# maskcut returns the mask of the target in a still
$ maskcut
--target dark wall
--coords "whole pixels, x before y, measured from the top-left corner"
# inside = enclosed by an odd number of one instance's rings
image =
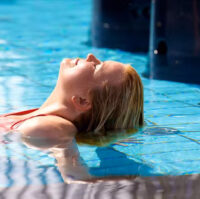
[[[134,52],[147,52],[149,44],[149,33],[150,11],[150,0],[93,0],[93,8],[92,31],[92,45],[98,47],[118,48],[121,49]]]

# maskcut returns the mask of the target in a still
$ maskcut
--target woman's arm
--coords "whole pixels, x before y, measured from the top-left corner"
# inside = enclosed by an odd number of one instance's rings
[[[55,148],[51,149],[52,154],[56,159],[58,168],[62,176],[63,180],[67,183],[83,183],[81,184],[90,183],[96,183],[104,181],[111,181],[126,180],[130,180],[135,178],[137,177],[132,175],[116,176],[105,176],[99,177],[90,175],[90,174],[88,170],[90,169],[85,165],[83,161],[80,157],[76,142],[75,140],[71,140],[73,141],[67,143],[64,145],[60,146],[60,148]]]
[[[74,137],[76,133],[76,128],[70,122],[58,117],[54,116],[46,116],[44,117],[39,117],[31,119],[26,122],[22,124],[18,130],[22,135],[22,139],[24,143],[29,147],[39,149],[47,149],[51,151],[57,162],[57,165],[65,182],[69,183],[74,182],[82,181],[91,179],[91,177],[86,166],[83,163],[80,157],[79,153]]]
[[[43,117],[38,117],[27,120],[18,127],[17,131],[21,133],[22,140],[23,140],[25,144],[31,147],[42,149],[47,149],[58,146],[59,145],[63,142],[63,143],[68,142],[68,141],[73,139],[77,131],[75,126],[70,122],[62,118],[55,116],[41,116]]]
[[[92,180],[92,176],[89,174],[87,166],[85,165],[83,161],[80,157],[76,142],[75,142],[74,138],[73,140],[66,142],[68,143],[63,144],[56,148],[53,148],[50,150],[55,158],[57,162],[57,166],[62,176],[64,181],[67,183],[84,183],[84,182]]]

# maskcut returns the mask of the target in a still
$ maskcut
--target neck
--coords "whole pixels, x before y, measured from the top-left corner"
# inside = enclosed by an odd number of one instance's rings
[[[62,94],[64,92],[60,92],[58,88],[56,86],[53,91],[47,99],[39,109],[38,108],[37,114],[42,114],[55,115],[63,118],[72,122],[78,117],[79,113],[78,114],[70,100],[66,100]]]

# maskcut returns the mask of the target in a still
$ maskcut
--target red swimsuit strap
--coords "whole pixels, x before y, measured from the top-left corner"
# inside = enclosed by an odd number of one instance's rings
[[[35,111],[39,109],[38,108],[34,108],[34,109],[27,110],[18,112],[9,113],[1,115],[0,116],[0,117],[4,117],[14,115],[22,115],[30,113]]]
[[[14,126],[23,122],[29,119],[40,116],[47,116],[47,114],[37,114],[39,115],[32,116],[28,118],[23,119],[16,122],[11,125],[10,129],[13,130],[15,129]]]

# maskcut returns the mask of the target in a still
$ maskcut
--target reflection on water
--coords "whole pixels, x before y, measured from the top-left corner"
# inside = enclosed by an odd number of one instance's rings
[[[19,184],[24,186],[32,184],[42,185],[50,182],[53,183],[63,182],[62,178],[55,164],[55,159],[51,156],[47,150],[38,150],[27,147],[22,143],[21,137],[19,133],[9,133],[5,134],[1,133],[0,136],[1,143],[0,146],[0,187],[4,187],[15,186]]]
[[[86,180],[93,181],[100,177],[106,178],[116,176],[128,176],[138,174],[138,170],[146,166],[145,165],[139,164],[133,160],[131,160],[124,154],[119,151],[115,150],[109,143],[113,145],[118,145],[125,146],[129,143],[138,143],[134,138],[128,138],[132,135],[138,131],[132,129],[131,130],[117,131],[113,131],[105,132],[104,134],[100,133],[85,133],[80,136],[76,136],[78,143],[102,146],[108,146],[106,147],[94,147],[97,149],[93,152],[96,154],[97,160],[93,157],[89,147],[86,148],[86,152],[81,154],[81,158],[77,145],[77,144],[75,139],[71,140],[67,137],[67,139],[63,138],[54,147],[49,149],[51,153],[50,153],[56,160],[56,164],[59,170],[64,181],[68,183],[75,181]],[[24,142],[27,146],[32,147],[37,147],[38,149],[43,148],[48,145],[49,142],[53,141],[42,138],[33,138],[25,136],[22,136]],[[83,161],[82,157],[88,156],[90,153],[90,160],[97,164],[96,166],[91,166],[88,168],[87,164]],[[119,157],[124,166],[128,166],[129,170],[124,169],[121,165],[118,166]],[[115,169],[110,169],[115,165]],[[96,163],[100,161],[100,164]],[[148,170],[147,168],[144,170]]]
[[[168,176],[139,177],[140,173],[145,171],[147,175],[151,173],[153,168],[144,162],[142,163],[129,158],[126,154],[116,150],[116,146],[123,147],[140,145],[142,147],[146,137],[162,137],[166,135],[176,135],[180,133],[174,128],[154,127],[147,127],[137,134],[125,134],[125,132],[120,132],[117,136],[116,132],[108,140],[104,137],[100,142],[104,140],[107,146],[109,141],[112,140],[112,144],[106,147],[93,147],[95,157],[87,145],[85,153],[82,153],[83,156],[91,155],[91,160],[96,161],[96,156],[99,161],[99,165],[89,167],[80,156],[75,140],[69,141],[64,145],[62,143],[56,148],[51,149],[50,151],[31,148],[26,144],[35,143],[27,140],[23,145],[20,134],[15,133],[1,134],[2,143],[0,146],[1,159],[0,166],[0,198],[12,198],[13,195],[20,199],[38,196],[38,198],[81,198],[79,197],[92,199],[105,198],[124,198],[128,199],[139,198],[146,198],[150,199],[157,198],[195,199],[199,197],[199,193],[200,175]],[[119,165],[119,161],[118,157],[120,157],[120,163],[123,162],[124,167],[113,168],[113,165]],[[124,169],[128,164],[131,170]],[[143,136],[143,141],[141,138],[141,133]],[[82,180],[86,180],[84,185]]]
[[[1,162],[0,177],[0,187],[5,187],[14,186],[20,182],[21,185],[34,184],[40,185],[45,184],[64,181],[68,183],[73,181],[88,180],[95,180],[93,178],[113,174],[109,172],[105,173],[106,166],[109,167],[109,160],[107,160],[103,157],[106,152],[108,156],[123,157],[124,164],[128,164],[131,166],[138,166],[132,160],[128,160],[126,156],[115,150],[110,145],[110,148],[106,147],[96,147],[96,153],[101,163],[100,166],[88,168],[80,156],[77,146],[76,141],[74,140],[61,139],[56,147],[50,149],[44,148],[45,143],[47,146],[52,140],[28,137],[22,136],[18,133],[1,133],[0,138],[1,142],[0,149]],[[127,138],[134,132],[126,131],[129,133],[122,132],[116,133],[110,133],[111,137],[103,137],[104,144],[101,139],[100,143],[103,145],[111,141],[116,141],[120,138],[124,138],[121,142],[115,143],[124,145],[135,140]],[[118,175],[129,175],[130,172],[123,173],[123,168],[119,168],[116,174]],[[85,155],[91,154],[89,151]],[[91,148],[87,147],[88,151]]]
[[[88,199],[103,199],[101,198],[110,199],[116,198],[135,199],[140,199],[138,198],[147,199],[199,199],[200,192],[199,188],[200,180],[200,175],[187,175],[183,176],[177,176],[155,177],[150,177],[146,178],[136,177],[133,179],[110,180],[103,182],[92,183],[82,184],[67,184],[61,183],[49,185],[33,186],[27,186],[21,187],[20,185],[7,188],[0,188],[0,198],[13,198],[13,196],[20,199],[33,198],[55,198],[70,199],[68,198],[77,199],[81,198]]]
[[[143,142],[145,142],[145,136],[154,136],[171,135],[179,133],[179,132],[171,128],[157,127],[147,127],[137,133],[136,135],[137,130],[120,131],[110,132],[104,135],[92,134],[89,135],[85,134],[78,137],[78,142],[82,144],[96,144],[104,147],[85,147],[85,151],[81,151],[81,157],[75,140],[61,139],[59,144],[55,147],[50,149],[39,148],[41,144],[43,147],[45,143],[53,141],[39,138],[21,137],[19,133],[15,133],[1,134],[1,142],[0,149],[2,163],[1,161],[0,180],[1,178],[0,186],[14,186],[19,180],[23,185],[32,184],[46,184],[54,182],[72,182],[84,180],[94,181],[102,179],[115,178],[122,178],[127,177],[132,178],[135,176],[150,176],[155,173],[153,165],[139,159],[143,157],[141,156],[136,157],[132,151],[134,150],[143,149]],[[137,135],[143,135],[143,139],[138,139]]]
[[[147,128],[143,131],[144,135],[171,135],[176,134],[181,132],[176,129],[167,127],[168,128],[164,127],[157,127],[153,126],[155,127],[149,127]]]

